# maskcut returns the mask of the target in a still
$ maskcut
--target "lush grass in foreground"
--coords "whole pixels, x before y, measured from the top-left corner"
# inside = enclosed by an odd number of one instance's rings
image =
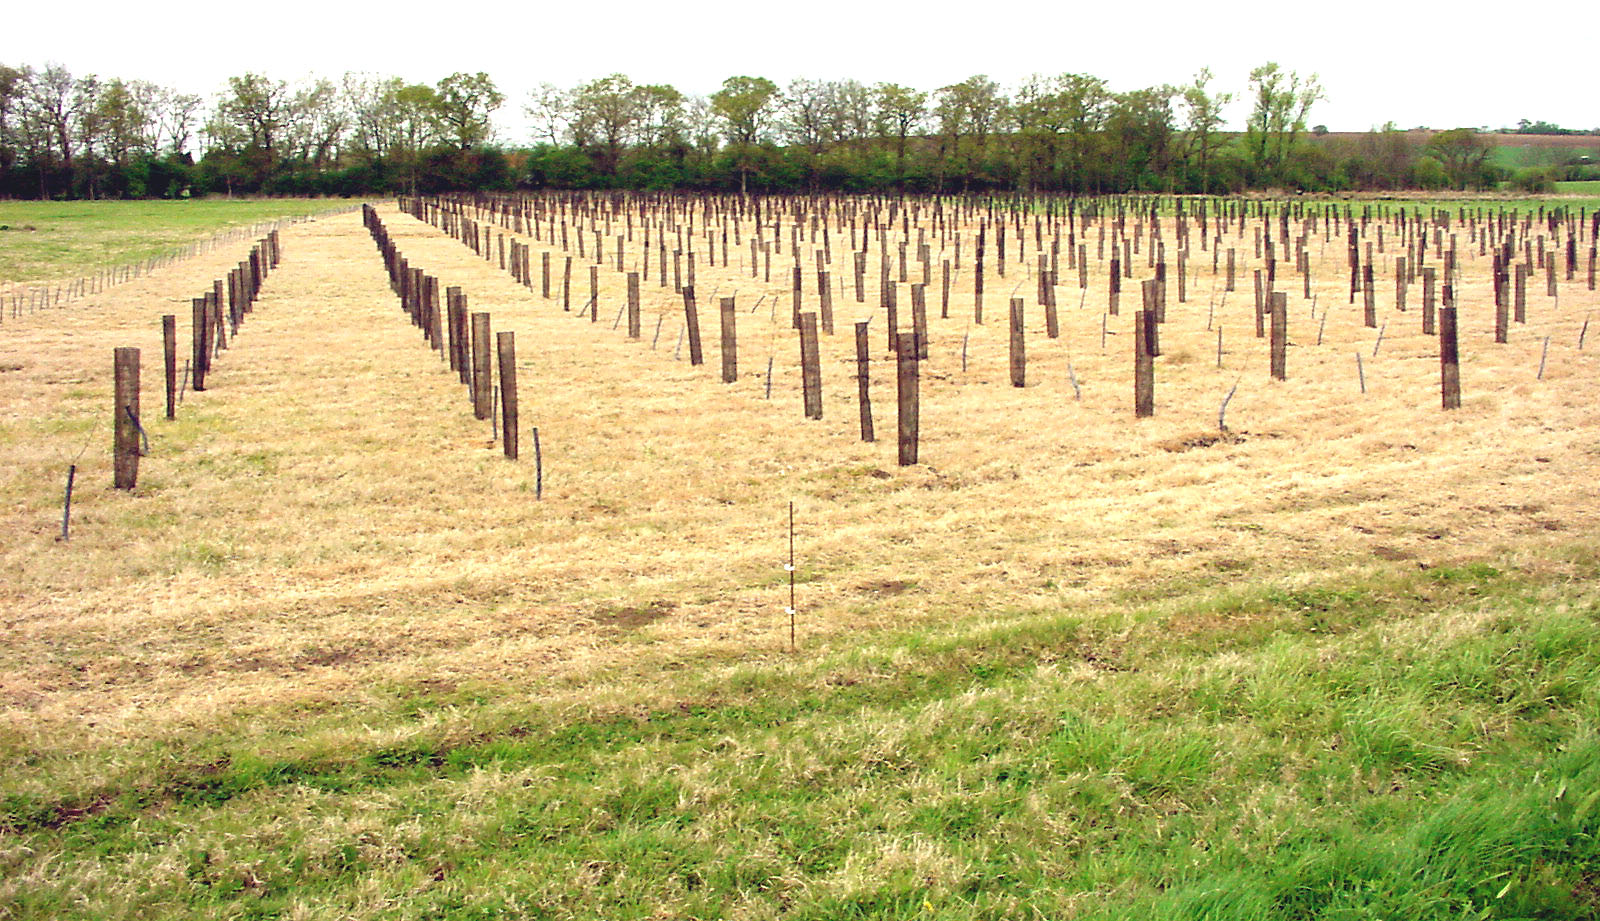
[[[0,201],[0,281],[27,281],[84,276],[103,267],[134,263],[208,237],[220,231],[285,217],[309,214],[343,206],[344,202],[306,199],[275,199],[253,200],[203,199],[178,201],[96,201],[40,202]]]
[[[1178,600],[1097,612],[1001,611],[986,623],[871,638],[781,663],[731,664],[649,677],[599,675],[586,705],[531,705],[509,688],[392,687],[388,712],[253,713],[243,726],[198,727],[189,741],[72,752],[7,753],[0,822],[0,917],[722,918],[1593,918],[1600,909],[1600,604],[1588,552],[1520,568],[1507,564],[1379,574],[1354,582],[1200,591]]]

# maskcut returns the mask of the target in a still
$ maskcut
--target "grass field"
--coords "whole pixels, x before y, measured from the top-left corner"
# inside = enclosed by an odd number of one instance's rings
[[[1496,146],[1490,156],[1491,163],[1511,169],[1559,166],[1569,163],[1579,156],[1600,157],[1600,138],[1574,139],[1574,145],[1557,147],[1539,146],[1523,146],[1500,144]]]
[[[7,318],[0,339],[0,613],[0,918],[1592,918],[1600,908],[1600,572],[1596,346],[1580,347],[1598,299],[1577,279],[1549,299],[1537,274],[1526,321],[1495,345],[1487,264],[1460,224],[1463,408],[1439,410],[1437,342],[1393,303],[1395,236],[1379,254],[1380,330],[1346,300],[1342,233],[1309,235],[1314,301],[1280,261],[1292,307],[1289,381],[1270,382],[1249,296],[1253,229],[1224,237],[1246,271],[1226,298],[1208,252],[1190,252],[1188,302],[1168,305],[1154,419],[1131,418],[1130,294],[1151,271],[1138,253],[1119,316],[1106,317],[1105,276],[1089,231],[1090,291],[1061,270],[1060,338],[1048,338],[1025,265],[987,263],[988,325],[972,324],[971,231],[947,320],[931,294],[921,466],[895,466],[894,397],[879,311],[838,295],[839,335],[823,339],[824,420],[804,422],[788,301],[788,216],[770,285],[734,264],[698,267],[702,306],[736,291],[741,375],[720,385],[714,311],[702,309],[708,364],[692,368],[678,345],[682,301],[646,277],[642,342],[613,329],[622,279],[602,270],[599,323],[579,316],[588,270],[575,258],[573,311],[565,312],[438,231],[387,206],[381,213],[404,254],[516,334],[523,424],[542,434],[545,498],[536,500],[529,436],[512,464],[399,308],[357,214],[285,227],[284,261],[202,391],[160,420],[160,314],[178,314],[243,252],[207,253],[64,309]],[[133,493],[110,490],[110,349],[141,346],[149,450]],[[878,443],[857,439],[852,321],[871,317]],[[1005,295],[1027,297],[1028,387],[1008,387]],[[796,506],[799,648],[788,649],[787,507]],[[57,541],[65,469],[78,462],[72,540]],[[834,228],[834,271],[847,275],[849,232]],[[877,305],[875,250],[865,304]]]
[[[1585,196],[1600,199],[1600,180],[1594,181],[1582,181],[1560,182],[1555,183],[1555,190],[1558,194],[1565,195]]]
[[[100,268],[135,263],[206,238],[218,232],[281,218],[315,213],[342,206],[342,201],[279,199],[248,200],[198,199],[178,201],[94,201],[42,202],[0,201],[0,282],[25,282],[61,279],[89,274]]]

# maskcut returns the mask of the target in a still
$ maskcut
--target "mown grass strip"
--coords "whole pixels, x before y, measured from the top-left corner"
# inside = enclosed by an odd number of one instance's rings
[[[514,726],[476,719],[478,736],[419,733],[380,747],[288,762],[239,752],[206,770],[174,771],[163,785],[102,792],[104,807],[55,826],[7,812],[14,831],[5,876],[32,880],[42,857],[73,871],[37,885],[6,884],[4,901],[19,918],[88,912],[213,916],[290,912],[416,917],[1012,917],[1033,909],[1057,917],[1589,917],[1600,813],[1595,805],[1600,657],[1594,600],[1586,588],[1478,566],[1337,586],[1249,591],[1179,607],[1159,618],[1139,609],[1086,624],[1057,613],[1019,614],[989,628],[885,637],[794,670],[750,670],[716,692],[689,679],[669,690],[698,703],[655,707],[631,715],[522,712]],[[1232,626],[1180,633],[1167,629],[1181,617],[1230,616]],[[362,901],[373,886],[386,893],[381,906]],[[134,867],[167,868],[134,882]]]

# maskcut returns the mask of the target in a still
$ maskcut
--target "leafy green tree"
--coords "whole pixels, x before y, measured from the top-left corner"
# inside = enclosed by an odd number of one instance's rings
[[[388,148],[390,115],[385,108],[387,95],[390,89],[403,84],[398,78],[375,78],[356,73],[346,73],[341,82],[342,93],[352,118],[350,139],[352,151],[370,162],[382,158]]]
[[[1061,110],[1060,118],[1064,126],[1066,167],[1071,179],[1068,187],[1077,191],[1100,191],[1105,178],[1100,149],[1103,143],[1103,133],[1113,100],[1104,79],[1082,74],[1065,74],[1056,79],[1057,104]]]
[[[695,96],[687,99],[683,108],[684,130],[691,158],[697,168],[703,170],[707,168],[720,148],[720,139],[723,128],[723,120],[707,97]]]
[[[1549,135],[1569,135],[1581,133],[1575,130],[1563,128],[1551,121],[1524,119],[1519,120],[1515,133],[1520,134]]]
[[[105,87],[94,75],[74,81],[72,96],[70,128],[79,150],[79,156],[71,170],[74,193],[93,200],[102,197],[105,167],[102,159],[107,142],[103,99]]]
[[[1448,182],[1448,178],[1442,163],[1432,155],[1425,155],[1418,158],[1410,172],[1411,181],[1416,186],[1423,189],[1432,190],[1445,188]]]
[[[1392,189],[1404,187],[1408,183],[1416,156],[1416,150],[1405,134],[1391,121],[1361,137],[1357,143],[1355,152],[1344,161],[1344,173],[1354,187],[1369,189]]]
[[[899,182],[904,180],[907,143],[910,135],[921,130],[926,116],[927,93],[911,89],[895,83],[879,83],[873,89],[875,120],[879,136],[893,142],[895,154],[895,169]]]
[[[538,144],[528,152],[524,177],[526,184],[537,189],[549,188],[570,189],[590,188],[596,184],[592,161],[574,146],[553,144]]]
[[[11,73],[11,115],[8,119],[8,142],[15,160],[32,176],[26,181],[32,185],[28,192],[42,198],[48,198],[65,176],[57,146],[59,131],[57,107],[65,117],[65,104],[41,88],[42,74],[27,65]]]
[[[855,80],[842,80],[836,82],[831,92],[832,106],[830,117],[834,132],[841,143],[856,148],[865,148],[875,136],[875,117],[873,92],[871,88]]]
[[[263,187],[277,168],[285,130],[292,116],[291,96],[287,84],[252,72],[228,79],[228,92],[219,100],[205,129],[211,148],[206,157],[212,175],[231,192],[236,188],[255,189]]]
[[[19,155],[18,109],[21,102],[20,90],[24,79],[24,70],[0,64],[0,196],[13,194],[16,181],[15,168]]]
[[[491,115],[504,103],[505,98],[485,72],[470,74],[456,72],[440,80],[436,88],[436,116],[444,134],[462,151],[487,143],[492,135]]]
[[[747,194],[748,179],[753,162],[754,146],[767,130],[770,124],[779,92],[775,83],[763,77],[731,76],[724,81],[721,89],[710,97],[711,110],[721,119],[739,177],[741,195]]]
[[[275,157],[282,138],[283,131],[291,116],[292,105],[287,83],[247,71],[243,76],[228,78],[228,94],[221,99],[207,130],[214,139],[230,146],[255,148],[265,151],[270,159]]]
[[[64,168],[71,171],[78,138],[74,130],[77,113],[75,107],[83,97],[79,90],[79,84],[65,68],[56,64],[47,64],[45,68],[31,75],[24,87],[24,112],[34,131],[35,140],[42,139],[59,155]]]
[[[1000,86],[985,75],[975,75],[962,82],[936,90],[933,114],[938,123],[946,154],[952,160],[962,180],[962,192],[969,189],[987,155],[990,138],[1008,106],[1008,100],[1000,91]]]
[[[130,187],[129,171],[136,159],[154,157],[157,147],[157,134],[153,104],[157,90],[153,85],[136,81],[131,84],[115,78],[97,86],[90,115],[83,120],[80,129],[86,149],[94,149],[107,161],[104,177],[98,176],[100,169],[92,164],[86,178],[91,187],[104,179],[104,194],[119,196],[141,194]]]
[[[1051,188],[1056,184],[1060,154],[1069,116],[1068,102],[1061,90],[1059,79],[1035,74],[1025,80],[1016,90],[1010,110],[1013,131],[1012,144],[1017,167],[1031,189]]]
[[[1462,189],[1483,187],[1493,183],[1494,178],[1487,169],[1488,161],[1494,146],[1489,139],[1469,128],[1456,128],[1434,134],[1428,143],[1428,153],[1440,163],[1447,181],[1453,188]]]
[[[839,138],[839,116],[835,84],[828,81],[795,79],[784,90],[781,101],[781,134],[787,143],[804,149],[813,155],[819,155]]]
[[[1186,174],[1190,165],[1194,165],[1198,172],[1198,191],[1208,195],[1212,191],[1213,179],[1210,169],[1212,156],[1221,145],[1222,139],[1218,132],[1223,123],[1222,111],[1233,101],[1233,93],[1213,93],[1208,88],[1213,75],[1208,68],[1202,68],[1190,84],[1179,88],[1185,115],[1186,146],[1183,158]]]
[[[1119,189],[1137,188],[1155,191],[1165,185],[1170,192],[1174,170],[1176,130],[1172,108],[1174,89],[1163,85],[1114,95],[1109,109],[1105,132],[1109,158]]]
[[[296,91],[289,102],[292,115],[288,128],[288,141],[292,156],[301,164],[319,172],[332,166],[339,147],[345,138],[353,120],[346,98],[329,79],[317,79]]]
[[[632,81],[623,74],[616,73],[581,85],[572,92],[572,132],[580,147],[585,148],[595,160],[597,171],[601,176],[615,176],[627,141],[633,136],[635,125],[641,114],[639,100]]]
[[[23,103],[22,96],[32,70],[28,68],[15,68],[0,64],[0,190],[6,186],[6,177],[16,160],[17,150],[16,123],[20,107]]]
[[[1325,97],[1316,74],[1304,78],[1294,72],[1285,72],[1276,62],[1269,62],[1252,70],[1249,80],[1253,109],[1247,125],[1246,144],[1259,179],[1266,182],[1281,182],[1285,177],[1290,153],[1306,124],[1306,119],[1313,105]]]
[[[684,111],[685,97],[679,90],[668,84],[647,84],[634,87],[634,94],[637,111],[635,142],[640,146],[647,148],[676,148],[683,143],[685,130]]]
[[[416,193],[424,159],[428,153],[446,141],[436,114],[439,107],[439,98],[434,89],[424,84],[400,84],[397,80],[385,97],[385,111],[390,113],[389,160],[399,169],[406,180],[406,186],[412,193]]]
[[[386,179],[399,179],[402,188],[416,192],[424,155],[446,142],[438,116],[439,98],[433,87],[423,84],[408,84],[398,78],[371,80],[354,75],[346,75],[344,94],[351,124],[350,136],[356,149],[368,162],[371,176]],[[374,169],[381,162],[383,170]]]

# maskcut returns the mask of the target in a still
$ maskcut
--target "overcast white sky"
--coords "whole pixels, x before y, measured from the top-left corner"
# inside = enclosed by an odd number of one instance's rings
[[[1574,128],[1600,128],[1595,41],[1600,34],[1600,1],[1554,0],[1524,8],[1495,6],[1493,18],[1464,4],[1413,3],[1175,2],[1072,3],[894,4],[832,0],[674,3],[603,0],[593,3],[482,2],[374,5],[298,0],[163,7],[81,0],[65,8],[35,1],[13,5],[0,38],[0,64],[63,64],[74,74],[143,79],[211,98],[230,76],[253,71],[290,82],[357,71],[431,83],[454,71],[486,71],[509,99],[497,118],[503,143],[529,141],[521,110],[531,89],[546,81],[564,88],[617,71],[641,83],[670,83],[685,93],[710,94],[731,74],[762,75],[782,85],[795,77],[894,81],[928,91],[982,72],[1008,88],[1029,74],[1088,73],[1121,90],[1189,81],[1202,66],[1213,70],[1212,90],[1236,93],[1228,127],[1242,128],[1249,71],[1269,59],[1301,75],[1317,74],[1327,98],[1313,109],[1309,121],[1337,131],[1362,131],[1392,120],[1400,127],[1513,126],[1522,117]]]

